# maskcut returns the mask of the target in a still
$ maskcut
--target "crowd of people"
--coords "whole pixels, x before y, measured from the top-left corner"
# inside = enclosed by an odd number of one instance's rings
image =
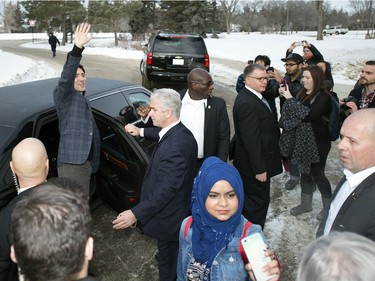
[[[187,78],[187,89],[178,92],[172,89],[157,89],[152,93],[150,103],[136,110],[147,126],[127,124],[124,132],[158,141],[143,179],[140,202],[136,206],[117,215],[112,222],[113,231],[139,226],[144,234],[157,240],[159,279],[163,281],[188,280],[256,280],[254,264],[244,253],[241,240],[256,233],[261,236],[263,242],[261,256],[267,260],[261,269],[271,281],[280,280],[282,268],[276,252],[263,233],[266,226],[272,178],[286,170],[291,174],[284,188],[290,190],[301,184],[301,203],[289,211],[293,217],[312,211],[312,199],[316,187],[321,193],[323,208],[317,217],[320,222],[316,240],[311,242],[300,263],[297,280],[339,281],[344,280],[372,280],[375,276],[375,269],[371,262],[375,255],[375,220],[373,215],[375,194],[375,61],[366,61],[356,87],[349,95],[353,99],[342,102],[342,123],[338,147],[345,175],[336,186],[331,184],[325,175],[325,167],[331,144],[328,120],[331,112],[331,92],[334,84],[330,65],[314,45],[306,41],[292,43],[282,61],[285,62],[285,75],[272,67],[268,56],[260,55],[245,67],[237,82],[237,96],[233,106],[234,136],[230,143],[230,126],[225,100],[212,96],[214,82],[210,73],[202,69],[192,69]],[[76,27],[74,46],[67,59],[53,95],[59,119],[60,141],[58,152],[58,179],[47,179],[49,166],[47,152],[42,142],[34,138],[26,138],[14,147],[10,164],[18,194],[0,213],[0,279],[37,281],[46,280],[98,280],[88,273],[89,262],[93,257],[93,239],[91,235],[89,201],[91,176],[98,170],[100,141],[97,127],[88,101],[85,97],[86,83],[85,69],[80,63],[84,47],[91,39],[90,24],[84,23]],[[303,57],[294,51],[297,46],[303,46]],[[280,102],[280,111],[275,110]]]

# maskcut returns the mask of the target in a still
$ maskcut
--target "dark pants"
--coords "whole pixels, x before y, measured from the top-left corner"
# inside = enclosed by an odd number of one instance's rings
[[[244,194],[245,196],[243,212],[244,217],[254,224],[259,224],[263,230],[265,223],[267,214],[270,201],[270,179],[268,178],[266,182],[261,182],[253,178],[248,177],[241,175],[243,181],[244,187]]]
[[[177,263],[179,248],[179,241],[166,241],[158,240],[158,256],[159,278],[160,281],[176,281],[177,277]]]
[[[51,50],[53,54],[54,57],[56,53],[56,44],[51,44]]]
[[[302,192],[307,194],[311,194],[314,192],[315,188],[315,183],[321,193],[322,197],[326,198],[330,198],[332,194],[330,182],[329,181],[325,175],[324,171],[325,169],[325,161],[323,162],[315,163],[311,164],[310,170],[310,174],[302,174],[301,177],[301,188]]]
[[[74,180],[78,183],[83,187],[83,193],[89,200],[89,196],[90,184],[92,170],[91,161],[86,161],[85,163],[81,165],[73,164],[64,164],[59,167],[58,168],[58,174],[59,178],[68,178]]]

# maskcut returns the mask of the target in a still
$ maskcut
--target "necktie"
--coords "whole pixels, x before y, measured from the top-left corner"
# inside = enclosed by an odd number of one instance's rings
[[[263,96],[261,99],[263,103],[267,106],[268,109],[272,112],[272,111],[267,101]]]

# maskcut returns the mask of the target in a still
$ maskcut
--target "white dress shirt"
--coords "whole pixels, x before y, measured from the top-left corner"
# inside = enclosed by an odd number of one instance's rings
[[[192,132],[197,143],[198,147],[198,153],[197,158],[202,159],[204,156],[204,132],[205,114],[205,110],[207,102],[207,99],[195,100],[192,99],[187,91],[182,100],[182,105],[180,117],[181,122]]]
[[[338,192],[335,198],[331,203],[328,217],[325,226],[324,231],[324,235],[328,235],[332,227],[334,221],[339,211],[346,200],[352,193],[359,184],[369,176],[375,172],[375,166],[354,174],[348,170],[344,168],[344,173],[346,177],[346,180]]]

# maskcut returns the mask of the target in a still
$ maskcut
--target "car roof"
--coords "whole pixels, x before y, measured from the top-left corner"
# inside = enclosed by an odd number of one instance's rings
[[[161,33],[163,32],[159,33],[158,32],[157,36],[162,37],[171,37],[176,38],[180,37],[182,38],[186,37],[189,38],[187,37],[203,38],[198,34],[184,34],[180,33],[182,34],[176,33]]]
[[[26,118],[43,111],[55,107],[53,99],[53,92],[58,82],[58,78],[50,78],[52,79],[47,79],[13,85],[10,86],[0,87],[0,126],[16,126]],[[88,77],[88,79],[86,90],[86,97],[91,99],[98,95],[115,89],[124,88],[141,87],[139,85],[123,81],[100,78]]]

